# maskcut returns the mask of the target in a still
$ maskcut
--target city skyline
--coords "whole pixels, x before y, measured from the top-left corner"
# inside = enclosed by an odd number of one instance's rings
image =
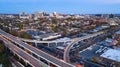
[[[120,0],[66,0],[13,0],[0,0],[0,56],[0,67],[120,67],[120,10],[119,8],[120,4]]]
[[[120,4],[120,1],[119,0],[113,1],[115,0],[105,0],[107,1],[101,0],[83,0],[85,1],[79,0],[74,1],[72,0],[49,0],[43,1],[45,0],[24,0],[26,1],[20,0],[13,1],[11,0],[0,0],[0,7],[1,5],[0,13],[5,13],[10,14],[8,13],[13,14],[13,13],[17,14],[21,12],[34,13],[36,11],[42,12],[43,11],[51,13],[51,12],[64,13],[82,14],[107,14],[113,13],[114,14],[119,14],[120,10],[119,8]]]

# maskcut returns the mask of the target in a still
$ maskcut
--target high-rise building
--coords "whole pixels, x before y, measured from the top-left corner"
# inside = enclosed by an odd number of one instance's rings
[[[114,14],[109,14],[109,18],[114,18]]]
[[[29,15],[27,13],[23,12],[22,11],[19,15],[19,18],[26,19],[30,18],[29,17]]]
[[[42,12],[36,12],[35,11],[34,16],[39,18],[40,17],[44,16],[44,13]]]

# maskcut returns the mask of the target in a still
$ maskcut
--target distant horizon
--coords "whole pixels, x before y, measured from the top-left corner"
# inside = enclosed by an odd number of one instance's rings
[[[20,12],[33,13],[36,11],[40,11],[43,12],[43,11],[51,13],[54,12],[66,14],[72,14],[70,13],[77,14],[112,14],[110,13],[116,14],[120,14],[120,0],[14,0],[16,1],[12,0],[0,0],[0,14],[19,14]]]
[[[61,13],[61,12],[55,12],[59,14],[71,14],[71,15],[74,15],[74,14],[87,15],[87,14],[93,14],[94,15],[94,14],[120,14],[120,13],[86,13],[86,14],[82,14],[82,13]],[[19,13],[0,13],[0,14],[19,14],[25,11],[19,12]],[[28,13],[28,12],[24,12],[28,14],[34,14],[35,12],[42,12],[42,11],[36,11],[31,13]],[[54,12],[46,12],[46,13],[49,13],[49,14],[54,13]],[[45,12],[45,11],[44,12]]]
[[[62,14],[120,14],[120,12],[118,13],[113,13],[115,12],[111,13],[113,12],[109,13],[86,13],[76,12],[78,13],[74,12],[59,12],[55,11],[51,12],[47,11],[34,11],[30,12],[26,11],[14,12],[1,12],[0,10],[0,14],[18,14],[22,12],[24,12],[28,14],[34,14],[36,12],[40,12],[53,13],[54,12]]]

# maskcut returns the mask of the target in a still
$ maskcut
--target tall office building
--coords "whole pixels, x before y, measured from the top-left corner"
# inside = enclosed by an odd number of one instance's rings
[[[109,14],[108,18],[109,17],[110,18],[114,18],[114,14]]]
[[[23,12],[22,11],[19,15],[19,18],[26,19],[30,18],[29,17],[29,15],[27,13]]]

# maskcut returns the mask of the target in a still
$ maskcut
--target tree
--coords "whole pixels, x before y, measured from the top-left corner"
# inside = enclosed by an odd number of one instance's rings
[[[0,64],[4,65],[2,66],[5,67],[12,67],[7,57],[6,56],[5,51],[4,47],[5,48],[3,41],[0,41]]]
[[[21,29],[23,29],[23,24],[19,23],[14,24]]]
[[[32,36],[25,32],[21,32],[19,37],[28,39],[32,39]]]
[[[107,35],[108,38],[112,38],[112,35]]]
[[[0,55],[4,50],[4,46],[2,45],[3,43],[4,42],[0,40]]]
[[[15,36],[18,36],[18,32],[14,30],[13,29],[10,33]]]
[[[54,32],[57,32],[58,31],[57,26],[52,25],[51,27]]]
[[[61,31],[63,31],[63,35],[67,35],[67,30],[65,28],[61,28]]]
[[[29,24],[29,20],[27,19],[22,23],[27,24]]]
[[[93,62],[98,62],[98,61],[96,57],[94,57],[92,58]]]
[[[89,31],[90,30],[94,28],[94,26],[88,26]]]
[[[3,27],[4,26],[0,25],[0,28],[3,29]]]
[[[4,26],[9,26],[9,23],[5,21],[4,24]]]
[[[52,22],[56,24],[58,23],[58,19],[56,18],[52,18]]]
[[[8,33],[10,32],[10,29],[8,27],[4,30]]]

